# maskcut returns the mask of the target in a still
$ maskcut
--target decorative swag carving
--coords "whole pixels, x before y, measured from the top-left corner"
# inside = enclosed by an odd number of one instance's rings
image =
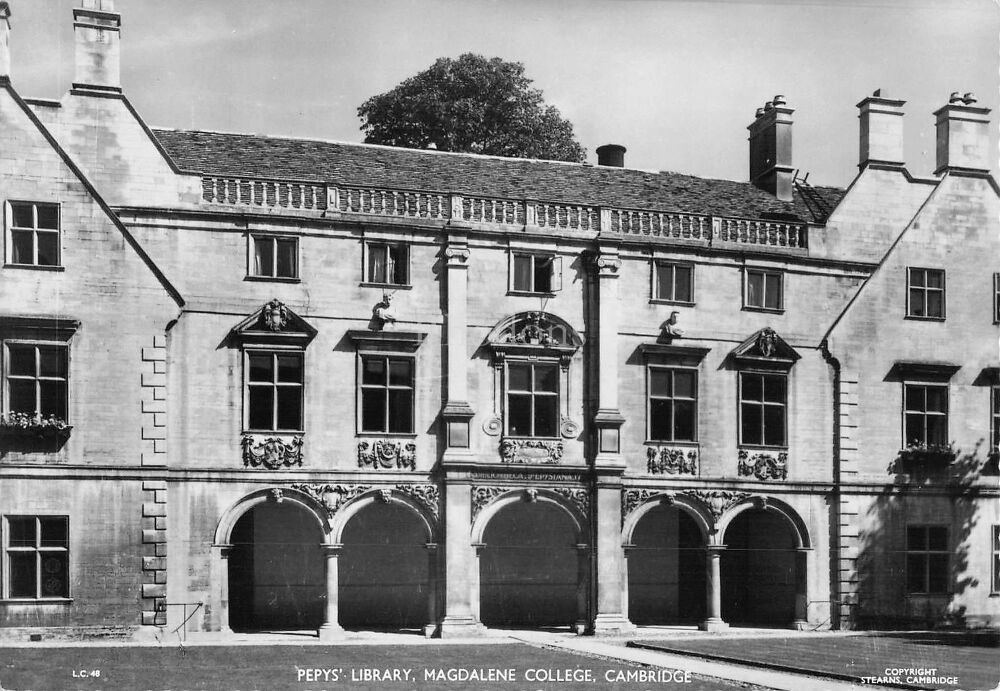
[[[262,435],[244,434],[241,440],[242,453],[244,465],[248,467],[263,467],[269,469],[278,469],[284,467],[301,466],[303,459],[302,448],[304,439],[300,436],[293,436],[289,438],[285,438],[270,436],[262,438]]]
[[[648,447],[646,451],[647,459],[647,469],[650,474],[689,475],[698,475],[698,449],[689,447]]]
[[[760,480],[785,480],[787,476],[787,462],[788,456],[787,452],[770,453],[766,452],[752,452],[742,448],[738,452],[738,475],[743,476],[752,476]]]
[[[416,445],[412,442],[385,440],[363,440],[358,443],[357,454],[359,467],[382,468],[408,468],[415,471],[415,457]]]
[[[505,463],[531,463],[556,464],[560,462],[563,454],[563,441],[552,441],[528,439],[515,439],[505,438],[500,441],[499,449],[501,460]]]

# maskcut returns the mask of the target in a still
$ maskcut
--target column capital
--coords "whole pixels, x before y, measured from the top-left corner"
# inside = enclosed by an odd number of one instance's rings
[[[612,253],[607,250],[610,248],[601,248],[597,254],[593,257],[593,265],[596,271],[598,278],[617,278],[619,270],[621,266],[621,262],[616,247]]]
[[[706,551],[710,554],[720,554],[727,549],[727,545],[717,544],[707,544],[706,547]]]
[[[447,268],[453,268],[466,269],[471,253],[467,245],[450,244],[444,249],[444,254],[446,261]]]
[[[343,547],[343,543],[324,543],[319,546],[327,558],[333,558],[338,557]]]

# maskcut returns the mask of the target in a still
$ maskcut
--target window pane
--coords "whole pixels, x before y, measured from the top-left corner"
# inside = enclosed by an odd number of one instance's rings
[[[399,285],[404,285],[408,283],[407,268],[408,264],[407,259],[407,248],[404,246],[392,246],[389,248],[391,268],[391,283]]]
[[[409,390],[390,390],[388,393],[389,406],[388,431],[396,433],[408,433],[413,431],[413,415],[412,392]]]
[[[50,232],[38,232],[36,236],[38,244],[38,256],[37,261],[38,265],[51,266],[56,266],[59,262],[59,254],[58,249],[59,241],[59,237],[58,233]]]
[[[530,391],[531,371],[530,366],[517,364],[510,364],[508,367],[508,390],[513,391]]]
[[[380,389],[362,389],[362,416],[361,425],[363,431],[387,431],[385,418],[386,412],[386,408],[385,391]]]
[[[741,429],[742,433],[741,442],[745,444],[763,444],[761,424],[762,424],[762,412],[760,406],[751,404],[743,404],[741,407],[742,422]]]
[[[781,376],[763,376],[763,392],[765,401],[776,403],[785,403],[786,397],[786,379]]]
[[[296,241],[292,240],[284,239],[282,240],[277,240],[277,276],[282,277],[293,278],[297,276],[296,263]]]
[[[676,266],[674,270],[675,272],[675,281],[674,300],[685,302],[690,302],[692,298],[691,295],[691,267],[685,266]]]
[[[673,285],[674,287],[673,265],[667,264],[656,264],[657,288],[657,298],[665,300],[673,300],[674,296]]]
[[[287,382],[300,383],[303,381],[302,376],[302,358],[298,355],[277,355],[278,377],[278,382]]]
[[[923,289],[910,289],[909,294],[909,299],[910,315],[915,316],[925,316],[924,293]]]
[[[910,269],[910,287],[922,287],[926,285],[925,271],[918,269]]]
[[[926,387],[926,410],[929,412],[947,412],[947,388],[943,387]]]
[[[558,392],[558,368],[554,365],[536,365],[534,368],[534,390],[545,392]]]
[[[926,272],[926,285],[931,288],[944,288],[944,273],[941,271],[935,271],[931,270]]]
[[[531,256],[525,255],[515,255],[513,259],[514,277],[513,289],[520,291],[532,291],[532,260]]]
[[[42,204],[37,206],[37,227],[43,229],[58,230],[58,207],[54,205],[48,205]]]
[[[38,348],[39,358],[39,375],[46,377],[51,377],[66,378],[67,373],[66,352],[66,348],[46,346],[41,346]]]
[[[248,381],[255,382],[273,382],[273,359],[271,354],[252,353],[248,355],[249,378]]]
[[[32,547],[36,546],[36,526],[34,517],[8,517],[9,541],[10,547]]]
[[[904,390],[905,396],[905,410],[910,411],[926,411],[926,405],[925,387],[907,385]]]
[[[672,396],[672,379],[670,370],[656,368],[650,370],[650,396]]]
[[[782,278],[780,274],[766,274],[765,308],[774,309],[781,309],[781,284]]]
[[[33,598],[37,597],[36,577],[37,573],[37,554],[33,551],[23,553],[9,552],[9,593],[11,597]]]
[[[17,264],[34,264],[33,249],[33,231],[11,231],[12,243],[12,263]]]
[[[926,528],[927,540],[927,546],[928,550],[943,551],[948,551],[948,531],[946,527],[942,526],[930,526]]]
[[[9,375],[31,376],[35,376],[35,347],[28,345],[20,345],[10,344],[8,349],[9,355]]]
[[[654,440],[664,440],[668,441],[672,440],[672,431],[671,427],[672,409],[673,406],[671,400],[655,399],[650,402],[650,438]]]
[[[695,428],[696,408],[694,403],[689,401],[675,401],[674,420],[674,439],[681,441],[695,441]]]
[[[752,306],[763,306],[763,300],[764,278],[763,274],[756,272],[747,272],[747,305]]]
[[[65,419],[67,416],[67,408],[66,381],[59,381],[43,380],[39,382],[40,398],[40,414],[44,416],[55,416]]]
[[[938,317],[944,317],[944,296],[943,292],[937,291],[930,291],[927,295],[927,316]]]
[[[33,205],[29,204],[15,203],[11,203],[12,217],[12,222],[13,226],[24,228],[34,228],[33,209]]]
[[[774,446],[783,446],[785,443],[785,429],[784,408],[780,406],[769,405],[764,407],[764,444]]]
[[[674,372],[674,397],[695,398],[696,394],[695,384],[696,380],[695,372],[678,370]]]
[[[255,254],[255,269],[254,274],[260,276],[273,276],[274,249],[272,238],[254,238]]]
[[[396,386],[404,386],[413,387],[412,361],[407,359],[393,359],[389,361],[389,384]]]
[[[909,413],[905,417],[905,438],[906,445],[917,445],[925,443],[925,417],[923,414]]]
[[[921,526],[908,526],[906,536],[906,546],[907,550],[921,550],[926,549],[926,529]]]
[[[301,388],[297,386],[285,386],[277,388],[278,403],[277,418],[277,429],[298,430],[302,428],[301,404],[302,392]]]
[[[386,283],[388,274],[387,269],[387,245],[370,245],[368,258],[369,262],[368,267],[368,281],[376,283]]]
[[[534,292],[550,292],[552,284],[553,261],[553,257],[534,257]]]
[[[745,401],[758,401],[763,400],[763,384],[761,375],[747,374],[741,374],[741,398]]]
[[[386,361],[381,358],[363,358],[362,379],[363,384],[372,385],[380,385],[384,386],[386,383]]]
[[[935,415],[927,417],[927,444],[932,445],[944,446],[948,444],[947,433],[947,417],[939,415]]]
[[[248,424],[251,429],[273,429],[273,388],[269,386],[250,386],[248,395],[249,401]]]
[[[531,396],[524,394],[512,394],[508,396],[508,407],[507,411],[508,423],[508,433],[515,436],[531,436]]]
[[[535,427],[534,432],[535,436],[550,437],[558,436],[558,424],[559,420],[558,411],[558,397],[554,396],[536,396],[534,401],[535,407]]]
[[[68,552],[43,552],[40,554],[41,560],[41,597],[64,597],[68,595]]]
[[[20,380],[8,379],[9,393],[9,404],[11,412],[17,412],[33,414],[36,412],[36,386],[34,380]]]
[[[908,554],[906,564],[907,592],[926,592],[926,555],[918,554]]]
[[[68,526],[66,518],[62,517],[39,517],[41,537],[40,535],[40,546],[45,547],[68,547]]]
[[[928,556],[928,592],[943,593],[948,591],[949,574],[948,573],[948,563],[949,559],[947,554],[933,554]]]

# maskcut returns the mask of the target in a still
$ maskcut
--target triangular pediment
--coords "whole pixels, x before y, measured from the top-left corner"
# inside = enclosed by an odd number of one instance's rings
[[[802,356],[793,348],[770,327],[765,327],[752,335],[733,350],[731,354],[732,359],[743,366],[763,366],[789,369]]]
[[[232,335],[239,343],[285,343],[305,345],[317,334],[317,330],[283,303],[275,299],[263,305],[232,329]]]

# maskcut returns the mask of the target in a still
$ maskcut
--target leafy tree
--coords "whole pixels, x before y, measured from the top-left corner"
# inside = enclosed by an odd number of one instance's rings
[[[415,148],[435,148],[439,150],[578,162],[583,162],[586,151],[574,140],[572,124],[563,118],[556,107],[544,104],[541,91],[532,87],[532,80],[525,77],[523,64],[466,53],[456,59],[440,58],[428,69],[406,80],[390,91],[371,97],[358,108],[366,143]]]

